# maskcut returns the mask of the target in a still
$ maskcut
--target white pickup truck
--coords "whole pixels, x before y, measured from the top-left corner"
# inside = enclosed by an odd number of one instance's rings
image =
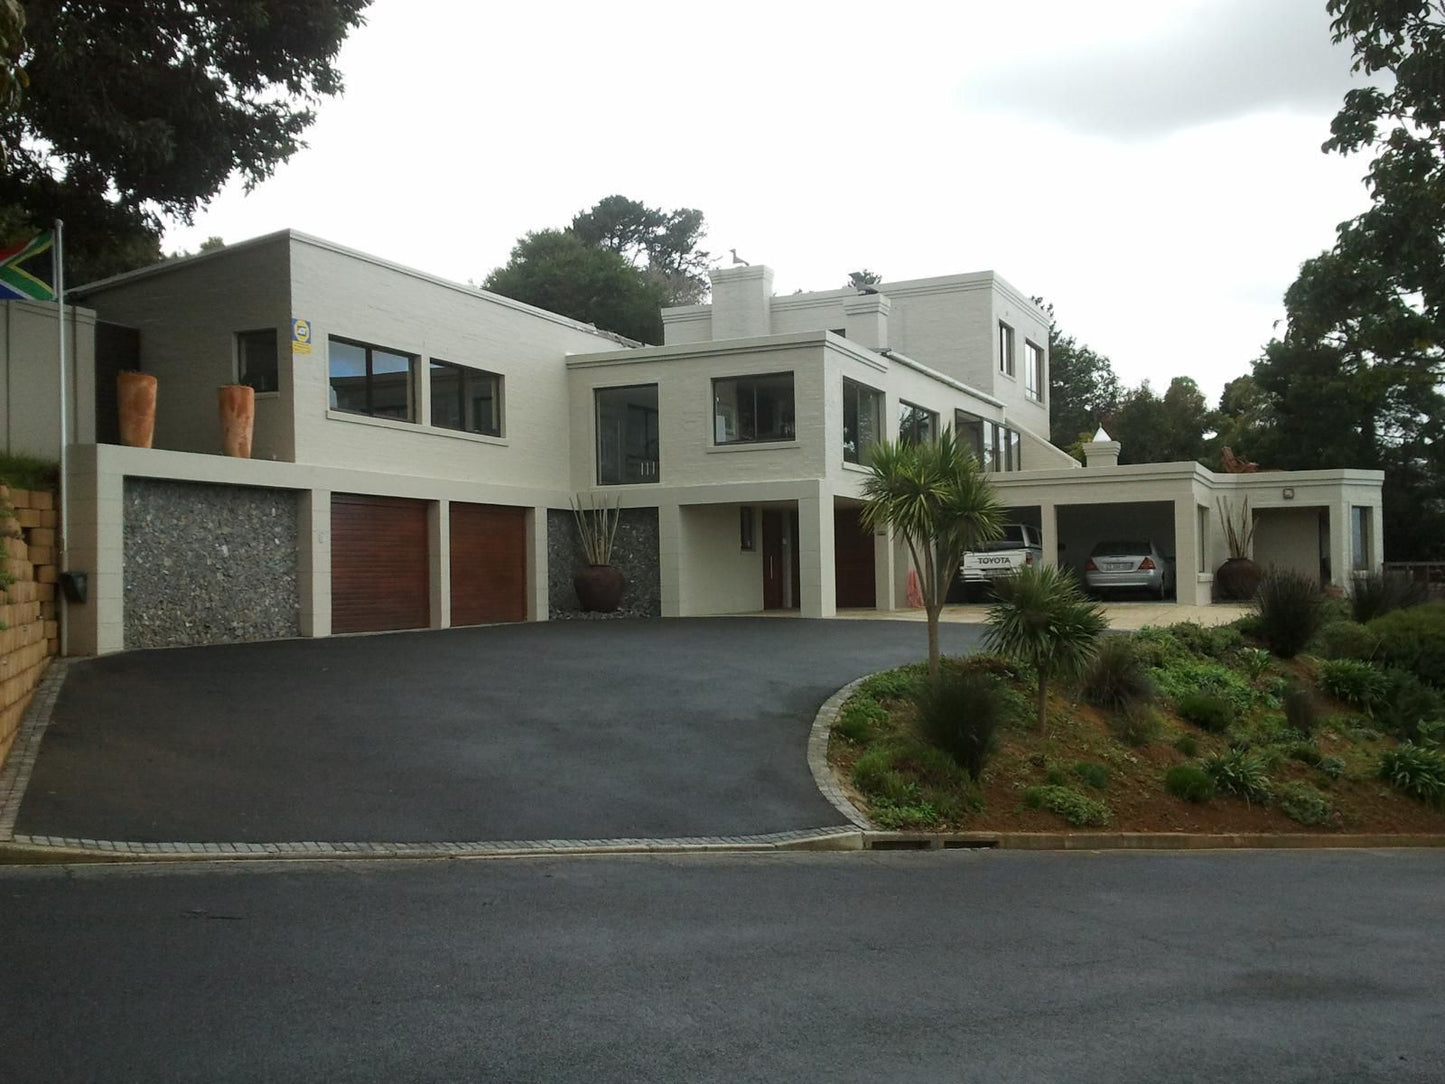
[[[1013,576],[1022,567],[1041,564],[1043,556],[1040,532],[1033,526],[1021,524],[1006,524],[1000,538],[988,544],[984,550],[964,553],[960,571],[960,580],[964,601],[971,601],[985,595],[987,586],[996,580]]]

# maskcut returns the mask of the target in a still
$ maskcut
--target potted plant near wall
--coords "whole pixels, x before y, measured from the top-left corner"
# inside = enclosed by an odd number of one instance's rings
[[[223,452],[229,457],[250,458],[254,424],[255,392],[253,387],[243,384],[221,385],[218,390]]]
[[[1255,526],[1247,496],[1239,510],[1224,498],[1218,498],[1216,504],[1230,556],[1216,572],[1215,583],[1221,598],[1229,600],[1246,600],[1254,597],[1263,572],[1250,556]]]
[[[620,499],[614,503],[588,496],[585,504],[580,496],[570,502],[587,567],[577,571],[574,577],[574,587],[580,604],[585,611],[608,613],[617,611],[626,583],[623,573],[610,562],[620,517]]]
[[[117,373],[117,392],[119,433],[122,443],[131,447],[152,448],[156,413],[157,389],[157,378],[153,375],[133,370],[122,370]]]

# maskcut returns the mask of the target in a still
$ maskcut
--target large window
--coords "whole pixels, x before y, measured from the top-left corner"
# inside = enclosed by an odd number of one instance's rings
[[[846,378],[843,381],[843,457],[846,462],[860,464],[866,462],[868,449],[883,437],[884,397],[883,392]]]
[[[1371,550],[1373,541],[1372,509],[1367,506],[1351,506],[1351,534],[1352,566],[1355,571],[1369,571],[1373,565]]]
[[[1026,340],[1025,345],[1025,391],[1028,398],[1041,402],[1043,401],[1044,350],[1036,344]]]
[[[1021,434],[1015,430],[961,410],[955,412],[955,432],[960,442],[973,453],[982,470],[989,472],[1011,472],[1021,470]]]
[[[416,418],[415,403],[415,380],[416,358],[383,348],[332,338],[328,346],[331,407],[335,410],[414,422]]]
[[[236,356],[237,382],[251,387],[259,393],[279,391],[277,339],[277,331],[272,329],[241,332],[236,335]]]
[[[931,442],[937,439],[938,431],[938,417],[937,413],[917,405],[899,400],[899,442],[905,444],[918,444]]]
[[[1011,377],[1015,376],[1016,369],[1015,356],[1015,336],[1014,329],[1008,324],[1000,322],[998,326],[999,338],[999,371]]]
[[[433,359],[429,368],[431,399],[431,425],[439,427],[492,436],[500,436],[502,432],[502,379],[499,375]]]
[[[595,389],[597,440],[597,479],[599,485],[656,483],[660,480],[658,391],[657,384]]]
[[[796,436],[793,373],[785,372],[755,376],[714,379],[713,384],[715,443],[721,444],[794,440]]]

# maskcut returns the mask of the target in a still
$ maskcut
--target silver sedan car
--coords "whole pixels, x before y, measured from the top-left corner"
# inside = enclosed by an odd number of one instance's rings
[[[1089,589],[1099,594],[1108,591],[1142,590],[1162,600],[1174,589],[1173,561],[1165,556],[1151,540],[1112,540],[1097,543],[1085,565],[1085,579]]]

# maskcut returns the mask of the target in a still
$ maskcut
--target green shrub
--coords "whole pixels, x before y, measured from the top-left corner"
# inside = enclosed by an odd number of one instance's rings
[[[1190,693],[1203,692],[1222,697],[1230,701],[1237,713],[1248,711],[1257,698],[1256,690],[1239,674],[1218,662],[1185,660],[1174,662],[1164,668],[1155,668],[1150,671],[1163,693],[1177,702]]]
[[[1369,622],[1367,627],[1379,640],[1377,659],[1381,664],[1407,670],[1424,682],[1438,688],[1445,688],[1445,602],[1434,602],[1408,609],[1397,610]]]
[[[1137,748],[1145,746],[1157,739],[1162,729],[1162,721],[1158,711],[1152,704],[1135,701],[1108,715],[1107,724],[1112,735],[1120,742]]]
[[[1312,652],[1324,659],[1354,659],[1367,660],[1373,657],[1378,647],[1378,637],[1364,625],[1354,621],[1332,621],[1323,626],[1309,645]]]
[[[1318,583],[1314,578],[1293,570],[1271,569],[1261,578],[1254,602],[1259,619],[1259,637],[1274,654],[1283,658],[1292,658],[1302,650],[1321,628],[1325,617],[1324,600]]]
[[[1258,681],[1268,670],[1272,661],[1272,655],[1266,648],[1240,648],[1236,654],[1239,664],[1251,681]]]
[[[900,700],[908,696],[918,682],[918,675],[908,669],[897,669],[871,675],[861,681],[855,692],[855,697],[870,699],[876,702],[891,700]]]
[[[1378,773],[1380,778],[1387,781],[1396,789],[1437,809],[1445,809],[1445,753],[1406,743],[1382,755]]]
[[[1313,767],[1318,765],[1322,758],[1317,746],[1308,741],[1298,741],[1290,745],[1287,751],[1291,760]]]
[[[1048,769],[1045,774],[1045,782],[1050,785],[1065,786],[1071,782],[1071,776],[1061,767],[1054,766]]]
[[[1316,679],[1318,687],[1328,695],[1368,712],[1385,699],[1390,688],[1390,680],[1384,672],[1370,663],[1354,659],[1322,660],[1318,667]]]
[[[1112,819],[1112,814],[1105,804],[1068,787],[1051,785],[1032,787],[1025,791],[1024,802],[1029,809],[1043,809],[1061,816],[1073,827],[1100,827],[1108,825]]]
[[[966,770],[959,765],[949,753],[918,739],[894,739],[889,749],[890,766],[906,778],[922,785],[952,789],[967,788],[970,778]]]
[[[879,705],[871,700],[854,697],[844,705],[834,725],[835,732],[855,744],[865,745],[873,739],[877,727],[887,721],[887,712]]]
[[[1005,694],[1001,679],[984,672],[959,668],[942,668],[937,683],[919,683],[912,695],[921,731],[932,744],[948,753],[976,782],[996,747],[998,730],[1008,721],[1013,710]]]
[[[1355,622],[1365,623],[1389,613],[1422,604],[1428,600],[1428,587],[1406,573],[1381,570],[1353,579],[1349,605]]]
[[[1195,757],[1198,753],[1198,742],[1192,735],[1184,735],[1173,741],[1173,747],[1182,754],[1188,757]]]
[[[1312,826],[1326,824],[1334,811],[1329,799],[1308,783],[1295,781],[1285,783],[1275,790],[1275,800],[1278,808],[1293,820],[1303,825]]]
[[[893,765],[893,750],[875,747],[864,752],[855,763],[852,777],[854,783],[862,793],[872,800],[884,799],[903,803],[918,796],[916,785],[907,780]]]
[[[54,491],[58,485],[58,466],[57,462],[20,454],[0,454],[0,482],[16,489]]]
[[[915,784],[908,796],[900,799],[880,798],[869,803],[869,818],[881,828],[892,830],[934,827],[940,822],[939,811],[921,796]]]
[[[1155,695],[1155,686],[1141,659],[1133,638],[1125,634],[1103,637],[1094,659],[1084,674],[1081,684],[1082,697],[1093,706],[1108,710],[1116,710],[1134,702],[1151,700]]]
[[[1073,765],[1073,773],[1088,786],[1097,790],[1105,790],[1108,786],[1110,775],[1108,768],[1101,764],[1086,762],[1080,762]]]
[[[1244,639],[1239,630],[1228,625],[1216,626],[1205,626],[1192,622],[1180,622],[1167,627],[1167,632],[1192,655],[1217,659],[1224,659],[1231,653],[1244,645]]]
[[[1237,718],[1237,714],[1232,703],[1223,697],[1205,691],[1197,691],[1186,694],[1178,703],[1178,712],[1182,718],[1204,730],[1217,733],[1225,731]]]
[[[1271,786],[1267,771],[1267,760],[1258,752],[1232,748],[1226,753],[1212,757],[1204,765],[1204,769],[1211,777],[1217,790],[1243,797],[1248,801],[1267,801],[1271,794]]]
[[[949,664],[965,670],[988,674],[1004,680],[1019,680],[1027,677],[1027,667],[1015,660],[1001,654],[989,652],[977,652],[957,661],[949,659]]]
[[[1322,756],[1314,766],[1317,771],[1326,778],[1332,780],[1337,780],[1343,777],[1345,770],[1345,762],[1341,758],[1334,756]]]
[[[1383,702],[1374,711],[1376,722],[1395,737],[1420,743],[1422,735],[1429,732],[1434,725],[1445,716],[1445,709],[1440,694],[1433,688],[1424,684],[1413,674],[1403,670],[1393,669],[1386,673],[1387,689]]]
[[[1229,627],[1235,629],[1247,641],[1262,641],[1262,633],[1263,623],[1258,613],[1248,613],[1229,623]]]
[[[1291,729],[1307,736],[1313,734],[1318,727],[1319,719],[1318,703],[1309,689],[1297,683],[1289,683],[1281,699],[1287,724]]]
[[[1171,795],[1179,799],[1195,803],[1204,803],[1214,796],[1215,786],[1213,778],[1203,769],[1196,765],[1177,765],[1169,768],[1165,775],[1165,789]]]

